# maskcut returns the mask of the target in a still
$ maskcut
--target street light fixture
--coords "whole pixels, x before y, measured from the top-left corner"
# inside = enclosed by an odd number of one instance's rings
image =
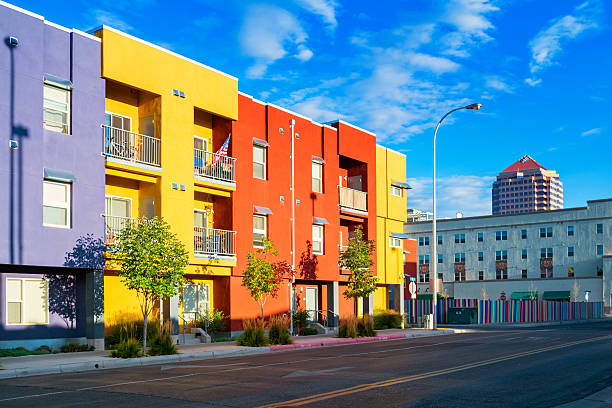
[[[437,286],[438,282],[437,271],[437,244],[436,221],[436,142],[437,132],[443,120],[449,115],[454,112],[463,109],[478,110],[483,106],[479,103],[473,103],[469,105],[451,110],[442,117],[438,123],[435,129],[433,143],[433,198],[432,202],[433,206],[432,233],[432,240],[433,250],[431,263],[433,263],[433,278],[434,282],[433,289],[432,308],[433,318],[432,327],[435,331],[437,327],[437,294],[438,290]]]

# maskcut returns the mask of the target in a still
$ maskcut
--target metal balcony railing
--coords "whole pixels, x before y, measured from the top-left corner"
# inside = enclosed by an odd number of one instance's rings
[[[194,253],[200,255],[213,255],[236,256],[236,232],[227,230],[215,229],[198,227],[194,227]]]
[[[113,245],[117,234],[121,232],[127,225],[132,225],[139,220],[137,218],[123,217],[119,216],[103,215],[105,224],[105,241],[106,245]]]
[[[206,151],[199,149],[194,149],[194,172],[195,176],[211,178],[217,180],[233,183],[235,183],[235,158]]]
[[[104,155],[128,161],[159,167],[161,166],[160,157],[160,152],[161,140],[155,137],[140,134],[113,127],[106,125],[102,125],[104,136]]]
[[[357,190],[341,186],[339,186],[339,202],[340,206],[359,210],[363,211],[367,211],[367,192]]]

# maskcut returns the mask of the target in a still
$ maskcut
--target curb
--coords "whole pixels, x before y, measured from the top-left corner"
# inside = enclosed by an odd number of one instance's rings
[[[160,356],[143,357],[130,359],[120,359],[107,357],[103,359],[94,361],[86,362],[59,364],[47,367],[27,368],[17,368],[0,370],[0,380],[5,379],[42,375],[67,373],[131,367],[139,367],[166,363],[171,362],[180,362],[211,359],[241,355],[245,355],[260,354],[270,352],[270,347],[260,347],[258,348],[248,348],[236,350],[212,352],[206,352]]]
[[[472,329],[472,330],[485,329],[502,329],[525,328],[556,326],[575,325],[592,323],[611,322],[612,318],[602,318],[600,319],[574,320],[553,321],[543,322],[506,323],[471,324],[459,325],[452,325],[444,324],[443,327],[439,327],[440,330],[459,330],[463,329],[467,330]]]
[[[296,349],[340,345],[383,341],[401,339],[407,338],[428,337],[442,335],[448,335],[456,333],[465,332],[458,330],[447,330],[427,333],[425,334],[418,334],[412,333],[388,335],[373,337],[349,338],[341,338],[315,342],[281,345],[273,345],[269,347],[271,351],[276,351]]]

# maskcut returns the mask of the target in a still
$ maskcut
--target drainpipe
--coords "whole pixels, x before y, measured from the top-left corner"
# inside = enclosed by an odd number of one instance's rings
[[[290,125],[291,129],[291,244],[292,266],[292,279],[289,285],[290,318],[290,324],[291,334],[293,334],[293,295],[292,291],[295,281],[295,188],[294,184],[295,178],[294,158],[295,150],[295,121],[293,118]]]

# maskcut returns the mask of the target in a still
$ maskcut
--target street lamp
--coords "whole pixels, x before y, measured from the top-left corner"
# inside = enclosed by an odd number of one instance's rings
[[[433,253],[431,262],[433,263],[433,277],[434,281],[433,290],[432,306],[433,318],[432,327],[435,331],[437,327],[437,291],[438,293],[437,283],[438,279],[437,274],[437,245],[436,222],[436,138],[438,129],[445,118],[452,113],[459,110],[464,109],[479,110],[483,106],[479,103],[474,103],[469,105],[451,110],[442,117],[438,123],[435,129],[433,141],[433,201],[433,215],[432,226],[433,238],[432,236]]]

